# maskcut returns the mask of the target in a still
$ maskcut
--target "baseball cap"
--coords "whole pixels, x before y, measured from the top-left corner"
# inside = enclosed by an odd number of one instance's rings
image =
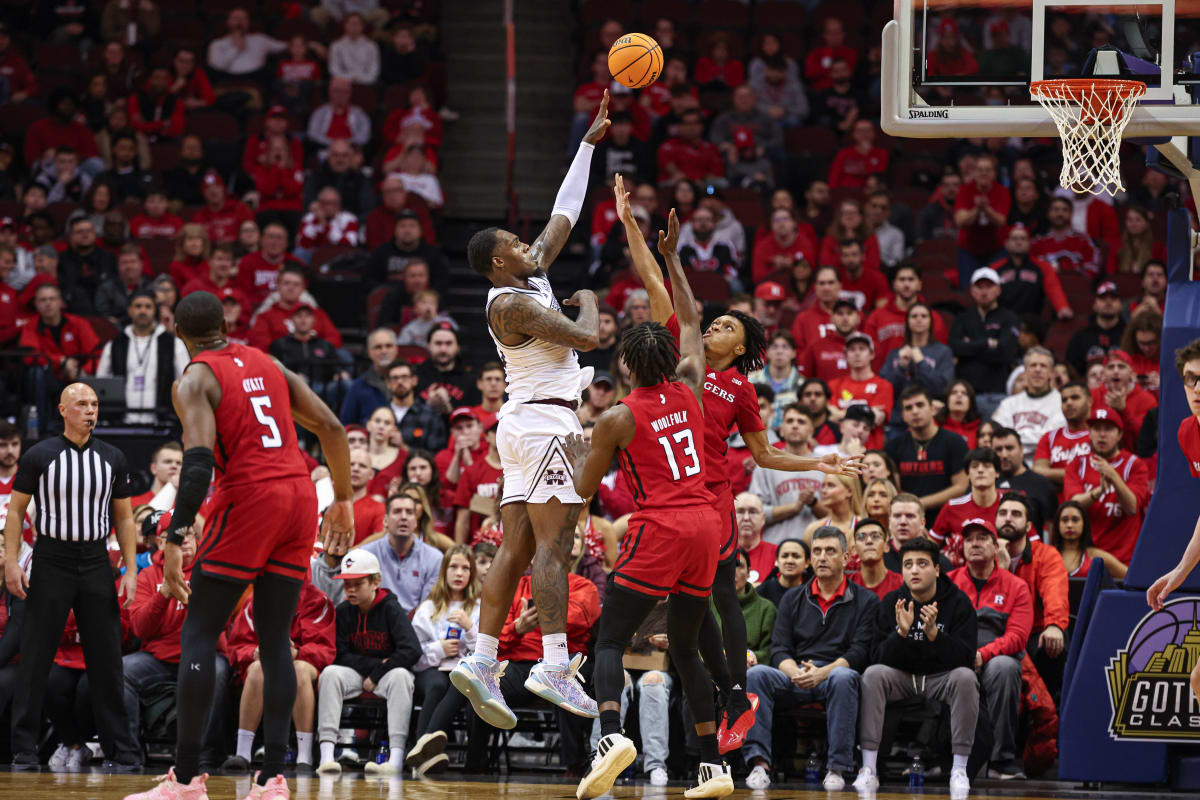
[[[766,281],[758,286],[755,290],[754,295],[755,299],[761,299],[767,301],[782,301],[786,295],[783,286],[777,282],[773,281]]]
[[[600,371],[595,373],[591,382],[592,385],[596,384],[605,383],[611,388],[615,387],[615,383],[611,375],[607,372]]]
[[[873,353],[875,348],[872,337],[867,333],[859,331],[855,331],[848,335],[845,340],[845,346],[848,350],[851,344],[858,343],[866,344]]]
[[[282,105],[273,105],[268,110],[266,114],[267,117],[282,117],[286,118],[288,116],[286,108]]]
[[[990,267],[983,267],[974,271],[971,277],[971,286],[982,280],[988,280],[998,285],[1001,283],[1000,277],[996,271]]]
[[[299,302],[292,312],[292,316],[293,316],[301,311],[307,311],[311,313],[315,312],[316,308],[313,304],[305,302]]]
[[[1104,281],[1097,287],[1096,292],[1097,297],[1107,294],[1119,294],[1119,290],[1114,281]]]
[[[1126,364],[1130,367],[1136,369],[1132,357],[1127,353],[1120,349],[1114,348],[1107,353],[1105,363],[1116,361],[1122,362]]]
[[[12,217],[5,216],[5,217],[0,218],[0,229],[9,228],[15,228],[16,226],[14,221]]]
[[[864,423],[871,427],[875,425],[875,415],[873,410],[868,405],[861,403],[857,403],[847,408],[845,414],[845,419],[859,421]]]
[[[995,539],[997,537],[994,524],[983,518],[977,517],[965,520],[962,524],[960,532],[964,538],[971,529],[982,529],[989,533]]]
[[[382,573],[377,557],[365,549],[357,548],[347,553],[342,559],[339,574],[332,577],[342,580],[351,580]]]
[[[348,436],[351,433],[359,433],[366,434],[368,433],[364,426],[352,423],[345,425],[345,431]]]
[[[146,516],[141,523],[141,536],[144,538],[155,537],[164,533],[171,520],[173,513],[171,510],[164,511],[160,510],[155,510]]]
[[[458,421],[464,419],[478,420],[478,418],[473,410],[467,407],[460,407],[451,412],[449,419],[449,423],[451,427]]]
[[[1114,409],[1099,405],[1095,405],[1092,410],[1088,420],[1089,425],[1095,423],[1102,422],[1111,424],[1116,426],[1123,431],[1124,427],[1123,421],[1120,415]]]
[[[59,252],[52,244],[45,244],[35,250],[35,255],[41,255],[47,257],[54,258],[56,261],[59,257]]]
[[[396,221],[407,219],[420,220],[419,215],[411,209],[405,208],[395,215]]]
[[[848,307],[856,311],[858,310],[858,306],[851,299],[844,297],[840,297],[833,303],[832,310],[836,312],[840,307]]]
[[[755,147],[755,137],[753,131],[747,126],[737,126],[733,132],[733,144],[738,150],[751,148]]]
[[[241,305],[243,302],[240,292],[234,287],[227,286],[218,290],[218,298],[223,302],[233,302]]]
[[[221,176],[216,170],[210,169],[204,174],[203,182],[204,186],[215,185],[225,186],[225,182]]]

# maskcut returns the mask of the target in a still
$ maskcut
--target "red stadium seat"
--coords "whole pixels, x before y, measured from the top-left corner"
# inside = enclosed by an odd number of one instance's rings
[[[134,241],[143,249],[150,261],[151,267],[156,276],[166,272],[175,255],[175,241],[171,239],[156,237],[157,238],[138,239]]]
[[[1067,273],[1059,276],[1063,289],[1077,317],[1085,318],[1091,313],[1094,297],[1094,291],[1091,279],[1084,275]]]
[[[66,222],[70,215],[81,207],[79,204],[70,202],[56,202],[48,205],[45,210],[54,218],[57,230],[64,231]]]
[[[834,132],[824,126],[802,126],[785,129],[785,146],[788,154],[809,157],[820,157],[825,156],[832,157],[838,148],[838,139]]]
[[[93,315],[86,315],[85,318],[103,345],[115,338],[119,331],[115,325],[105,317]]]
[[[702,28],[728,28],[732,29],[745,28],[749,25],[750,11],[748,4],[732,0],[701,0],[696,11],[697,21]]]
[[[159,37],[161,41],[198,49],[204,47],[208,37],[206,25],[199,17],[185,13],[163,14]],[[197,55],[202,59],[205,53],[201,52]]]
[[[241,137],[241,130],[237,120],[230,114],[223,111],[207,109],[191,111],[187,117],[187,133],[197,135],[208,141],[238,141]]]
[[[651,32],[657,19],[664,18],[672,20],[677,28],[689,26],[693,19],[694,7],[685,0],[646,0],[642,4],[640,11],[641,26],[647,32]]]
[[[740,223],[746,226],[760,227],[765,222],[765,214],[762,195],[757,190],[741,188],[731,188],[724,190],[724,198],[731,211]]]
[[[379,100],[378,94],[374,87],[355,83],[352,88],[352,96],[351,101],[353,105],[357,105],[369,116],[373,115],[378,106]]]
[[[401,359],[407,361],[411,364],[416,365],[422,363],[427,360],[429,356],[428,351],[424,347],[417,345],[400,345],[397,350],[397,359]]]
[[[318,247],[313,253],[311,261],[311,265],[314,269],[318,269],[334,260],[339,256],[356,249],[350,245],[342,244],[331,244]]]
[[[706,301],[721,302],[728,300],[731,294],[728,283],[722,275],[716,272],[700,272],[692,270],[686,270],[686,276],[696,298]]]
[[[298,35],[304,36],[308,41],[324,41],[324,31],[317,25],[306,17],[302,16],[284,20],[275,26],[273,34],[275,38],[285,42]]]
[[[379,316],[383,302],[392,289],[392,286],[384,285],[375,288],[368,294],[366,304],[367,328],[371,330],[375,329],[378,325]]]
[[[155,172],[161,172],[172,169],[180,163],[179,143],[171,141],[161,141],[150,145],[152,167]]]
[[[1107,280],[1111,280],[1116,283],[1121,297],[1128,299],[1139,297],[1142,294],[1141,275],[1130,273],[1123,273],[1106,276],[1102,279]]]
[[[23,137],[33,123],[47,116],[45,111],[39,106],[28,103],[10,103],[0,107],[0,134],[12,136]]]
[[[761,0],[755,6],[755,25],[760,32],[774,32],[779,28],[804,28],[807,16],[807,11],[803,5],[792,0]],[[790,53],[795,57],[797,53]]]
[[[600,27],[605,20],[610,18],[623,21],[633,19],[632,3],[627,0],[585,0],[581,3],[579,12],[584,24],[589,27]]]
[[[76,69],[82,66],[81,51],[78,45],[61,44],[50,42],[41,42],[35,49],[33,53],[34,70],[45,69],[54,69],[67,70]]]

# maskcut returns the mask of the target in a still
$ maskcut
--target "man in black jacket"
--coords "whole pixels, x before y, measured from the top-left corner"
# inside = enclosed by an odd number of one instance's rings
[[[1089,318],[1088,325],[1074,333],[1068,343],[1065,360],[1081,375],[1086,375],[1089,358],[1106,356],[1110,349],[1119,347],[1127,323],[1122,314],[1122,301],[1117,285],[1111,281],[1105,281],[1097,287],[1092,314]]]
[[[957,376],[970,382],[975,389],[979,412],[982,418],[988,419],[1006,394],[1005,382],[1018,354],[1018,337],[1019,320],[1013,312],[998,305],[1001,289],[1000,277],[993,268],[983,267],[973,271],[969,293],[977,306],[961,311],[955,318],[949,337],[949,346],[957,358]]]
[[[848,582],[844,573],[847,543],[844,533],[834,526],[822,526],[814,532],[811,545],[811,564],[816,577],[786,594],[781,602],[772,635],[771,666],[759,664],[748,671],[747,691],[759,699],[755,726],[749,731],[743,751],[747,765],[752,768],[745,785],[752,790],[769,788],[773,713],[776,707],[792,707],[813,702],[824,702],[827,718],[829,753],[824,789],[837,792],[844,788],[843,773],[852,771],[855,728],[858,714],[860,673],[868,666],[875,636],[874,620],[879,601],[872,591]]]
[[[860,710],[863,765],[853,786],[861,792],[878,788],[876,765],[887,704],[919,694],[949,704],[953,760],[950,781],[952,795],[963,794],[971,787],[966,766],[974,742],[979,710],[979,686],[974,670],[977,630],[976,613],[967,596],[940,573],[938,547],[925,537],[906,540],[900,549],[904,585],[883,598],[876,610],[877,643],[874,663],[862,675]]]
[[[317,771],[322,774],[338,774],[342,769],[333,756],[343,701],[369,692],[386,699],[390,750],[389,760],[383,764],[366,763],[366,773],[396,775],[402,767],[412,708],[414,677],[411,671],[422,653],[419,642],[407,616],[393,594],[379,587],[382,579],[379,561],[367,550],[353,549],[343,557],[338,578],[345,581],[345,601],[336,608],[337,653],[333,664],[323,670],[318,681],[319,702],[318,733],[321,754]]]
[[[445,257],[439,248],[423,241],[420,217],[412,210],[405,209],[397,214],[393,229],[393,238],[372,251],[367,272],[369,280],[382,284],[391,281],[402,281],[409,262],[416,261],[424,262],[428,266],[429,284],[442,291],[449,287],[449,270]],[[410,304],[412,300],[411,293],[404,296],[403,304]]]
[[[111,253],[97,246],[97,233],[91,217],[79,212],[67,223],[69,247],[60,256],[58,270],[58,280],[69,312],[77,314],[89,314],[95,311],[94,300],[101,282],[108,277],[117,275],[116,259]]]

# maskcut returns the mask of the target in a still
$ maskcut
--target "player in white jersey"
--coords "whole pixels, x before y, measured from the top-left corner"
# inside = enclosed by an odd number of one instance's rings
[[[564,245],[583,208],[593,149],[608,128],[606,92],[596,117],[581,144],[558,193],[548,225],[531,247],[509,231],[490,227],[473,235],[467,248],[472,268],[492,281],[486,309],[489,330],[505,365],[509,398],[498,414],[497,445],[505,478],[500,515],[505,538],[483,585],[476,652],[460,661],[449,677],[487,723],[505,729],[516,726],[516,718],[506,704],[499,683],[507,662],[497,662],[497,641],[521,575],[532,565],[532,591],[542,635],[543,657],[524,683],[525,689],[577,715],[596,718],[596,702],[587,696],[576,677],[583,656],[569,657],[566,633],[569,561],[577,522],[584,501],[574,490],[571,465],[563,448],[567,435],[583,433],[576,412],[583,389],[591,383],[591,369],[580,369],[575,351],[598,347],[598,306],[594,293],[580,290],[565,303],[581,308],[576,322],[563,315],[545,272]]]

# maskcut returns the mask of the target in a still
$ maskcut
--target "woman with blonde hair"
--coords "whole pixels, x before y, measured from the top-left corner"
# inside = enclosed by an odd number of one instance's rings
[[[890,480],[882,478],[875,478],[868,481],[863,494],[863,503],[865,516],[875,520],[883,526],[885,533],[889,533],[890,503],[899,492]]]
[[[435,530],[431,506],[428,494],[422,485],[412,482],[405,482],[398,487],[398,491],[412,498],[418,505],[418,524],[421,538],[424,542],[433,546],[444,552],[448,552],[454,545],[453,539]]]
[[[1124,274],[1141,274],[1149,261],[1160,261],[1166,258],[1166,247],[1157,240],[1151,227],[1149,211],[1135,206],[1130,206],[1125,209],[1120,240],[1120,246],[1115,255],[1116,272]]]
[[[196,278],[209,275],[207,261],[211,252],[211,241],[205,227],[199,224],[190,223],[184,225],[175,237],[175,252],[174,257],[168,268],[168,273],[179,287],[183,287]]]
[[[414,611],[412,624],[421,646],[421,656],[414,666],[415,678],[414,702],[419,699],[422,705],[417,724],[418,741],[406,758],[406,765],[423,774],[444,770],[448,760],[444,753],[447,731],[453,718],[465,702],[465,697],[450,688],[449,673],[463,656],[473,652],[478,632],[480,586],[476,574],[475,560],[470,549],[463,545],[453,545],[445,552],[437,580],[429,595]]]
[[[804,542],[811,544],[813,534],[817,528],[828,525],[836,527],[843,531],[849,542],[853,541],[854,528],[863,514],[863,496],[858,477],[851,475],[831,475],[827,474],[820,493],[821,503],[829,512],[829,517],[812,522],[806,529],[803,535]]]

